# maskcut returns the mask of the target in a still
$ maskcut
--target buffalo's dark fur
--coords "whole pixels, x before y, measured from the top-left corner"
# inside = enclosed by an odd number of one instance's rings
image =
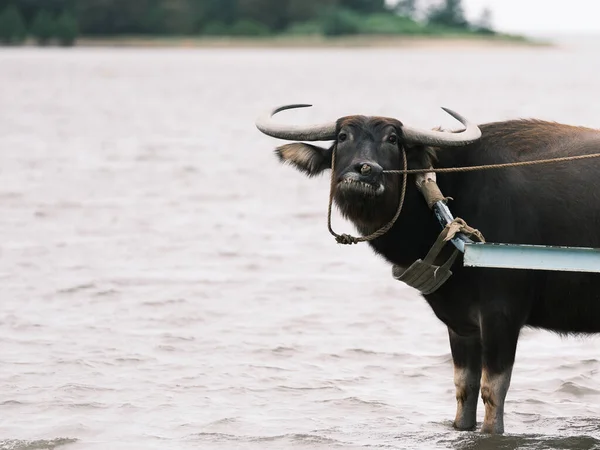
[[[466,371],[471,384],[456,388],[459,405],[478,388],[482,368],[486,377],[511,372],[519,333],[523,326],[539,327],[561,333],[600,333],[600,274],[493,269],[464,268],[460,257],[452,269],[454,274],[440,290],[425,297],[438,318],[448,326],[455,368]],[[482,232],[488,242],[591,247],[600,247],[600,158],[587,160],[476,172],[437,174],[437,182],[443,194],[455,199],[448,204],[454,214]],[[535,120],[516,120],[481,125],[482,137],[478,142],[462,147],[442,148],[405,147],[410,168],[451,167],[494,164],[600,152],[600,131]],[[283,158],[313,176],[330,166],[332,149],[336,148],[336,177],[358,160],[373,160],[386,169],[401,169],[402,124],[396,120],[354,116],[338,120],[338,132],[350,133],[354,138],[325,150],[311,146],[308,166],[286,154],[286,145],[278,151]],[[391,263],[406,267],[419,258],[423,258],[440,232],[439,225],[410,176],[404,208],[398,221],[388,233],[370,243],[373,249]],[[395,212],[399,194],[400,175],[385,175],[385,193],[377,199],[344,196],[337,191],[335,198],[342,212],[364,233],[372,232],[390,219]],[[472,428],[475,419],[474,412],[458,418],[455,425],[460,428]],[[497,399],[482,387],[482,395],[487,406],[494,407],[494,401],[503,403],[502,393]],[[495,425],[492,418],[484,431],[503,432],[501,417]],[[386,136],[394,132],[401,138],[396,146],[387,145]],[[296,143],[296,152],[308,150],[308,145]]]

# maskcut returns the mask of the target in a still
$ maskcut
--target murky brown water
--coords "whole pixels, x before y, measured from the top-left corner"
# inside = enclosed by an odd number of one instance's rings
[[[322,449],[339,448],[442,449],[590,449],[600,447],[600,340],[593,338],[561,339],[546,332],[524,331],[507,403],[506,437],[489,437],[453,431],[454,389],[446,331],[421,298],[390,276],[391,270],[365,246],[338,247],[326,230],[327,179],[310,180],[277,162],[271,151],[278,143],[258,133],[252,122],[263,108],[287,102],[314,102],[314,110],[289,113],[284,120],[315,121],[352,113],[392,115],[417,126],[454,125],[438,107],[448,106],[479,122],[529,116],[599,127],[600,123],[600,42],[560,49],[210,50],[72,50],[3,49],[0,53],[0,391],[0,449],[37,449],[67,446],[74,449]],[[353,231],[337,217],[336,229]]]

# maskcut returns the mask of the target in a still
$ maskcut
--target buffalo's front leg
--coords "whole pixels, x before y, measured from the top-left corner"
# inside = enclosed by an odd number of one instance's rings
[[[504,432],[504,403],[509,388],[520,328],[513,318],[501,313],[482,315],[481,320],[482,350],[482,365],[481,394],[485,407],[485,415],[481,431],[487,433],[495,433],[499,434]]]
[[[478,398],[480,386],[481,370],[481,341],[479,336],[471,337],[461,337],[449,329],[449,335],[454,367],[454,382],[456,389],[457,409],[454,423],[454,427],[460,430],[470,430],[475,428],[476,424],[476,415]]]

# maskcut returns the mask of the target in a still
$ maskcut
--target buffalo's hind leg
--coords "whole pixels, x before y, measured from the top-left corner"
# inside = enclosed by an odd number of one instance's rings
[[[449,329],[449,336],[454,368],[454,382],[456,389],[457,408],[455,420],[453,425],[456,429],[463,430],[473,430],[476,426],[476,412],[480,386],[481,372],[481,341],[479,336],[467,337],[463,337],[458,335]]]
[[[504,432],[504,404],[510,383],[520,329],[520,325],[516,322],[516,318],[500,312],[489,314],[481,314],[482,355],[481,395],[485,406],[485,414],[481,432],[499,434]]]

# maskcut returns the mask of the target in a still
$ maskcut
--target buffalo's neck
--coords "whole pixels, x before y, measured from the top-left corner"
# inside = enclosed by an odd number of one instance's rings
[[[371,243],[373,249],[389,261],[403,267],[407,267],[418,259],[424,258],[441,232],[442,228],[434,213],[428,206],[423,196],[416,186],[416,176],[409,176],[404,207],[397,221],[390,231]],[[441,168],[454,167],[468,164],[467,160],[469,152],[467,147],[444,149],[438,152],[438,159],[433,164],[433,168]],[[444,196],[449,197],[460,196],[460,174],[450,173],[437,173],[436,178],[438,186]],[[448,205],[452,211],[454,201],[450,201]]]
[[[413,175],[408,177],[405,203],[398,219],[389,232],[369,243],[374,250],[390,262],[406,268],[416,260],[424,258],[441,232],[442,228],[434,213],[428,206],[423,196],[416,186],[416,177]],[[460,173],[438,173],[435,178],[443,196],[455,198],[448,203],[451,212],[455,206],[459,212],[460,197],[464,195]],[[441,149],[437,153],[438,158],[433,164],[433,168],[445,168],[469,165],[468,157],[471,150],[470,146]]]
[[[442,229],[434,214],[428,207],[422,195],[418,190],[413,176],[409,178],[404,206],[400,215],[392,228],[384,235],[370,242],[371,247],[379,254],[392,263],[403,267],[407,267],[418,259],[424,258]]]

